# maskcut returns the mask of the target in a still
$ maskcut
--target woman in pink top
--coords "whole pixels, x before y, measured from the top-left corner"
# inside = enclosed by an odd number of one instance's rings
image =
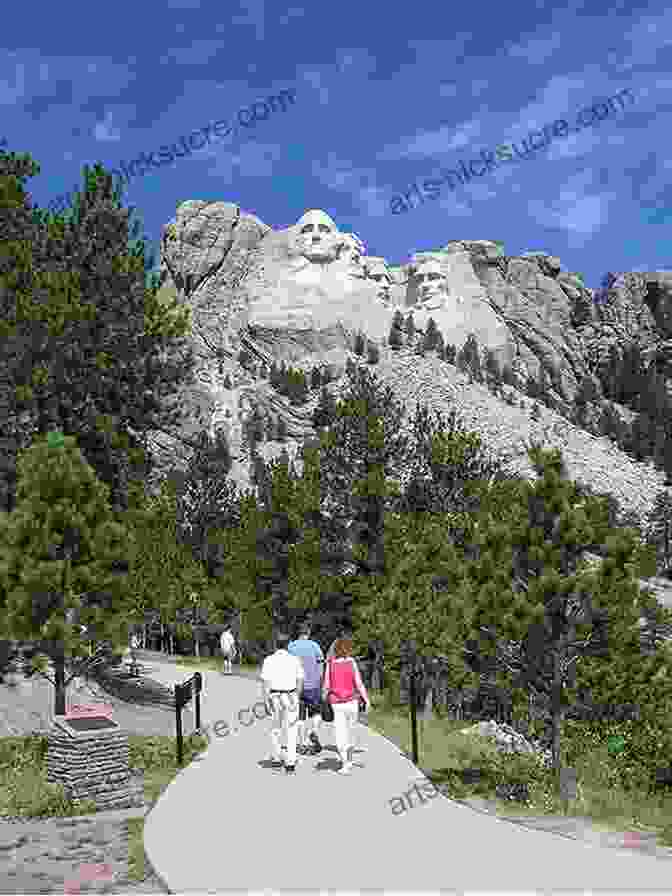
[[[323,682],[322,697],[331,704],[334,711],[334,722],[337,747],[342,764],[339,774],[349,774],[352,769],[352,753],[354,749],[352,742],[352,728],[358,716],[359,696],[363,699],[366,705],[366,711],[370,710],[370,701],[356,662],[352,655],[352,640],[343,638],[337,640],[334,646],[334,656],[327,660]]]

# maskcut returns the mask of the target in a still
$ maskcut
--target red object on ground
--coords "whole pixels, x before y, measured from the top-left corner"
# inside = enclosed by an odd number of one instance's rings
[[[113,715],[113,709],[112,705],[104,703],[98,704],[74,704],[67,708],[65,718],[81,718],[98,717],[103,716],[109,718]]]
[[[641,845],[641,835],[637,832],[631,831],[625,834],[624,838],[623,847],[636,848]]]
[[[114,876],[110,867],[107,863],[99,864],[85,863],[79,866],[77,877],[68,879],[64,882],[64,896],[79,896],[81,882],[99,879],[104,880],[113,880]]]

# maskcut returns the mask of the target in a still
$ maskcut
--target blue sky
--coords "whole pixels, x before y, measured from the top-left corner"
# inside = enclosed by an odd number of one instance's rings
[[[439,248],[455,238],[501,240],[506,255],[539,250],[559,256],[565,268],[582,274],[587,285],[596,287],[605,271],[668,269],[671,187],[672,10],[663,3],[508,3],[476,8],[468,4],[349,2],[290,5],[254,0],[162,0],[98,6],[74,1],[62,4],[12,4],[12,16],[3,22],[4,51],[0,57],[0,133],[11,151],[30,153],[42,169],[28,184],[34,203],[42,207],[78,182],[82,164],[99,161],[111,168],[217,121],[234,119],[238,111],[287,87],[296,89],[296,104],[230,139],[215,140],[185,158],[136,178],[126,189],[124,204],[136,206],[144,232],[157,254],[160,232],[179,202],[189,199],[233,201],[274,228],[290,226],[309,208],[324,208],[343,231],[357,233],[371,255],[384,256],[392,264],[405,263],[412,252]],[[520,139],[561,117],[573,121],[578,110],[626,88],[636,100],[616,115],[546,147],[527,160],[509,164],[401,214],[392,214],[390,201],[413,182],[479,156],[480,151]]]

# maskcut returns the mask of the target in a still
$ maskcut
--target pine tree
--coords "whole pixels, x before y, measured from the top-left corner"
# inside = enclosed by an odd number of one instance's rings
[[[524,388],[525,394],[532,398],[536,398],[539,397],[539,390],[537,381],[532,377],[528,375]]]
[[[493,387],[501,385],[502,381],[502,374],[500,365],[493,351],[487,348],[484,350],[484,362],[485,376],[489,386]]]
[[[309,391],[305,376],[302,370],[294,370],[290,368],[288,375],[287,390],[287,394],[292,405],[295,406],[305,403],[307,399]]]
[[[663,575],[670,577],[670,571],[672,567],[672,497],[667,490],[661,490],[656,496],[653,507],[647,516],[647,541],[656,547]]]
[[[329,367],[325,366],[322,371],[321,384],[323,386],[328,385],[332,379],[330,374]]]
[[[261,365],[260,372],[260,377],[264,379],[267,379],[269,374],[268,373],[268,367],[267,365],[264,361]]]
[[[126,581],[128,619],[143,619],[149,610],[155,612],[164,624],[174,621],[178,610],[188,604],[190,593],[206,594],[208,586],[207,576],[203,564],[209,562],[208,551],[203,552],[196,533],[202,520],[206,530],[210,524],[207,520],[208,512],[203,509],[206,499],[201,502],[199,519],[198,494],[193,503],[181,495],[188,478],[182,471],[172,470],[161,484],[157,495],[146,496],[124,516],[132,535],[128,553],[129,571]],[[184,503],[185,516],[180,516],[177,503],[182,499]],[[217,523],[226,516],[219,505]],[[235,483],[231,489],[235,499]]]
[[[396,402],[391,388],[382,386],[373,372],[364,368],[349,375],[349,384],[343,399],[337,404],[337,418],[326,434],[322,433],[320,460],[322,494],[334,501],[346,516],[356,521],[359,543],[363,545],[366,556],[358,560],[366,575],[378,571],[384,567],[381,538],[387,487],[386,478],[394,472],[395,464],[403,464],[408,438],[400,431],[399,422],[404,416],[403,406]]]
[[[403,339],[401,331],[397,328],[392,325],[388,338],[388,344],[391,348],[396,349],[400,349],[403,345]]]
[[[475,334],[471,333],[467,339],[458,357],[458,368],[466,372],[470,372],[475,380],[479,382],[483,381],[477,340]]]
[[[578,426],[584,427],[587,421],[588,405],[593,403],[599,400],[599,394],[591,377],[585,375],[581,380],[577,391],[573,400],[574,418]]]
[[[11,249],[6,270],[15,272],[4,282],[0,366],[3,372],[0,388],[4,419],[10,421],[26,413],[36,433],[45,433],[55,427],[76,437],[79,448],[102,482],[111,488],[111,503],[118,512],[126,508],[131,478],[140,483],[151,471],[151,458],[144,449],[148,430],[174,431],[185,411],[169,401],[193,369],[193,352],[185,349],[184,337],[189,329],[189,314],[174,301],[169,308],[157,300],[158,282],[147,270],[153,262],[145,257],[145,243],[138,238],[139,221],[129,230],[130,212],[120,207],[119,192],[112,189],[112,177],[99,166],[84,170],[84,187],[67,216],[54,216],[38,210],[26,218],[27,198],[13,175],[32,176],[25,164],[3,158],[0,162],[0,191],[8,201],[2,203],[0,230],[5,247],[22,245],[21,258]],[[15,481],[10,470],[4,481],[7,508],[12,506]]]
[[[269,376],[269,381],[274,388],[278,389],[279,381],[279,371],[275,360],[273,360],[270,367]]]
[[[222,526],[230,517],[232,503],[235,503],[235,484],[227,480],[233,461],[229,445],[224,433],[219,429],[212,439],[205,430],[201,432],[198,449],[189,462],[185,474],[173,472],[168,475],[176,484],[176,531],[180,542],[189,545],[195,558],[206,564],[206,546],[208,532],[215,527]]]
[[[277,435],[277,440],[281,442],[286,441],[288,434],[288,427],[283,417],[278,418]]]
[[[454,365],[456,361],[456,356],[457,352],[456,348],[453,344],[446,342],[446,361],[451,364]]]
[[[264,419],[258,407],[255,407],[252,414],[251,427],[252,435],[255,443],[263,442],[264,436]]]
[[[404,326],[404,331],[406,336],[407,344],[408,345],[412,346],[414,342],[416,329],[412,311],[411,311],[405,321]]]
[[[423,340],[423,347],[425,351],[432,351],[436,348],[438,339],[438,331],[436,323],[432,316],[428,321]]]
[[[393,315],[392,323],[392,327],[399,330],[403,330],[404,326],[404,320],[402,312],[400,310],[396,310]]]
[[[323,386],[321,390],[317,405],[313,413],[312,420],[313,426],[317,429],[328,427],[336,420],[336,401],[331,393]]]
[[[13,512],[0,516],[0,559],[1,611],[6,630],[14,640],[40,641],[35,667],[46,677],[46,656],[54,661],[55,713],[64,715],[66,690],[65,667],[71,657],[80,661],[86,654],[84,638],[100,642],[108,638],[118,645],[125,641],[127,619],[124,613],[124,576],[128,571],[126,543],[129,536],[126,528],[115,521],[108,502],[109,488],[99,481],[77,448],[75,440],[53,431],[46,441],[38,441],[20,456],[17,463],[18,478],[17,503]]]
[[[368,364],[377,364],[380,359],[380,351],[377,345],[374,343],[368,342],[367,348]]]
[[[505,362],[502,368],[502,380],[503,384],[512,387],[516,388],[516,378],[511,366]]]
[[[312,368],[311,375],[311,382],[310,386],[311,390],[320,389],[322,379],[318,368],[316,366]]]
[[[405,638],[413,638],[420,654],[426,656],[442,655],[447,662],[451,687],[460,688],[476,685],[478,678],[466,664],[464,646],[469,629],[469,609],[460,596],[460,586],[464,573],[464,562],[458,550],[446,539],[447,519],[433,514],[411,515],[404,514],[385,520],[385,555],[389,558],[385,577],[374,581],[355,578],[347,589],[355,599],[353,603],[358,638],[365,644],[381,638],[385,655],[397,657],[402,653]]]
[[[617,652],[639,645],[637,564],[631,564],[638,551],[637,540],[631,530],[605,530],[602,504],[593,498],[583,497],[575,484],[566,479],[566,470],[559,451],[545,451],[534,445],[528,452],[539,478],[536,482],[523,484],[527,500],[506,523],[491,525],[470,573],[473,584],[463,593],[473,612],[474,633],[483,638],[484,652],[495,659],[515,687],[523,687],[544,694],[550,701],[550,736],[555,770],[559,769],[561,722],[566,709],[566,684],[573,685],[573,665],[581,658],[614,656]],[[594,544],[607,544],[607,557],[596,572],[580,562],[582,552]],[[507,649],[510,644],[522,645],[521,651]]]
[[[354,353],[359,356],[363,356],[365,351],[365,343],[364,336],[361,331],[356,334],[354,346]]]
[[[354,362],[351,357],[348,357],[346,361],[346,375],[350,376],[350,375],[354,374],[357,368]]]
[[[224,379],[223,384],[224,388],[225,388],[229,390],[233,388],[233,383],[232,383],[230,375],[227,373]]]
[[[430,513],[471,515],[480,505],[483,488],[507,478],[499,461],[487,453],[478,434],[468,431],[454,409],[445,419],[441,412],[435,410],[432,417],[427,407],[417,405],[412,423],[412,440],[406,465],[407,485],[392,506],[394,512],[404,514]]]

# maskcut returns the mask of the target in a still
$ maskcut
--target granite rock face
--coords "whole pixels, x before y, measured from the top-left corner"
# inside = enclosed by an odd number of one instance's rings
[[[432,253],[416,253],[405,263],[395,265],[377,256],[367,256],[365,245],[355,234],[343,233],[326,213],[313,209],[287,228],[273,229],[231,202],[183,202],[166,228],[162,246],[162,295],[189,306],[192,320],[191,340],[198,360],[195,378],[177,398],[190,417],[178,434],[152,433],[149,443],[161,469],[186,463],[193,450],[180,439],[191,439],[203,428],[225,430],[234,456],[232,476],[242,488],[249,487],[250,455],[243,437],[243,423],[255,410],[287,424],[289,456],[302,440],[314,432],[310,419],[318,396],[313,392],[306,405],[292,406],[262,375],[263,366],[283,362],[311,373],[312,367],[328,368],[335,379],[328,387],[337,399],[348,380],[344,377],[347,358],[366,364],[352,352],[358,331],[380,350],[380,360],[372,369],[403,401],[411,417],[417,400],[447,414],[453,408],[514,470],[533,476],[525,451],[529,438],[564,449],[571,476],[601,491],[612,491],[624,505],[645,513],[665,479],[650,463],[637,463],[604,438],[597,438],[569,424],[561,415],[542,405],[537,421],[517,406],[524,396],[516,393],[516,407],[510,407],[443,361],[413,354],[411,348],[391,349],[386,341],[395,312],[412,313],[419,335],[433,316],[446,341],[460,349],[471,333],[502,362],[509,363],[520,387],[543,368],[552,384],[552,396],[559,411],[566,410],[585,376],[593,380],[598,395],[603,394],[596,374],[610,347],[639,337],[648,353],[665,361],[667,340],[672,347],[672,273],[624,274],[610,292],[608,302],[596,306],[592,290],[586,288],[578,275],[563,272],[558,257],[534,252],[507,258],[498,242],[454,240]],[[259,444],[261,457],[275,457],[284,445],[271,441]],[[239,363],[239,351],[247,353],[246,363]]]

